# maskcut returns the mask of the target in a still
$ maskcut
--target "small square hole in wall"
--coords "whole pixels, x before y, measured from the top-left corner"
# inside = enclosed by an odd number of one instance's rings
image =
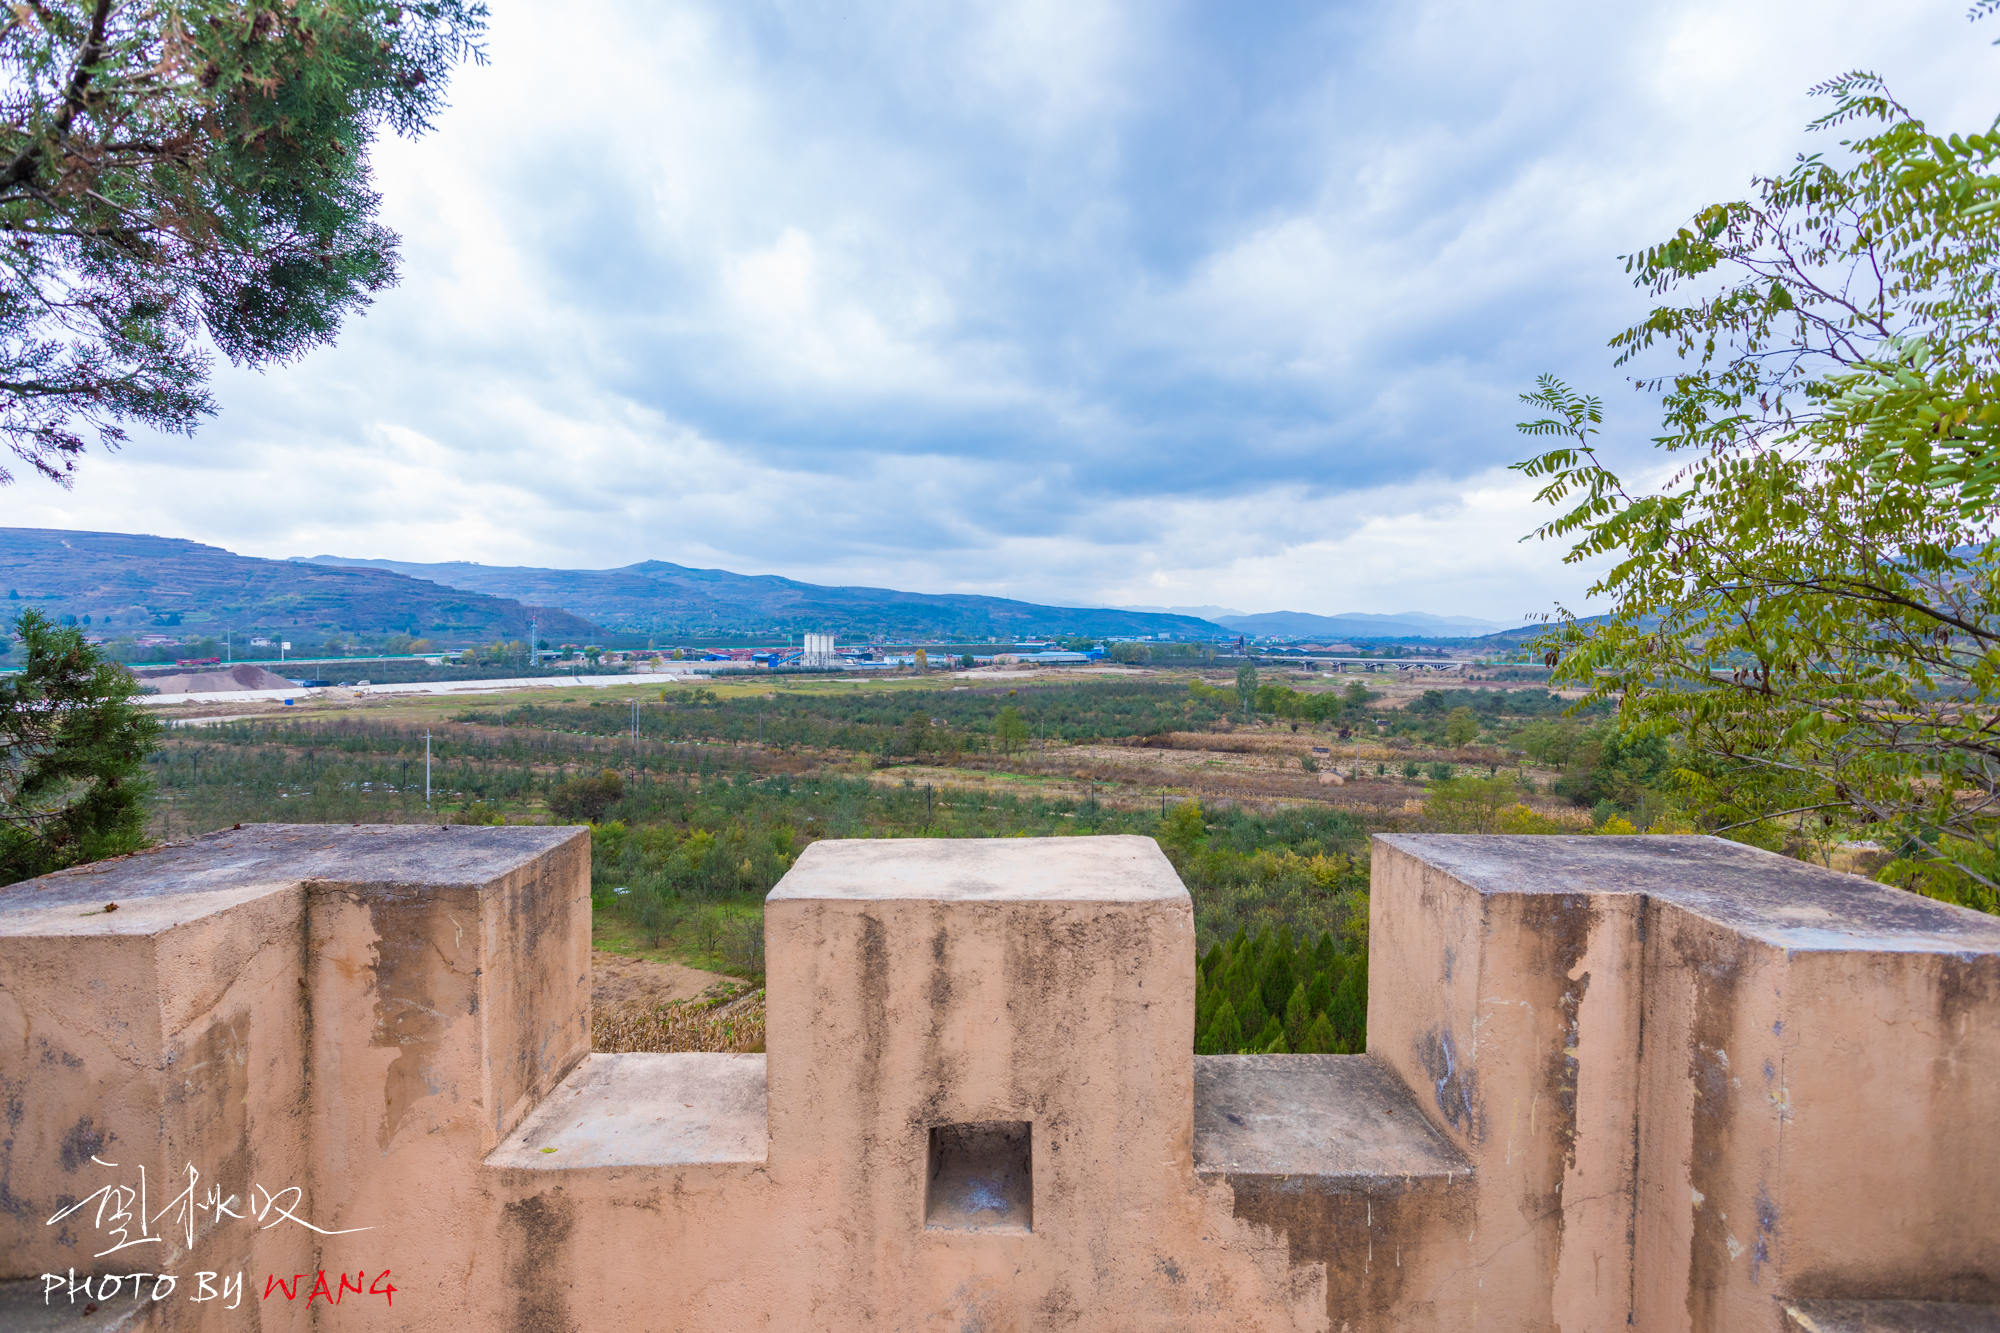
[[[1032,1176],[1031,1123],[992,1121],[939,1126],[930,1129],[926,1199],[926,1228],[1021,1234],[1032,1232]]]

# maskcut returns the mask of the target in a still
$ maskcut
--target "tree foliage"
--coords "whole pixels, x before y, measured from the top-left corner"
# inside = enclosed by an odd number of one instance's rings
[[[1314,946],[1296,947],[1289,925],[1273,932],[1267,924],[1254,938],[1241,928],[1231,940],[1215,943],[1200,961],[1197,978],[1195,1050],[1200,1054],[1323,1053],[1359,1053],[1366,1049],[1367,963],[1366,948],[1344,947],[1325,931]]]
[[[0,885],[145,846],[146,757],[156,746],[160,724],[134,701],[143,687],[128,673],[85,642],[80,628],[56,626],[38,611],[23,611],[14,625],[24,648],[22,670],[0,681]]]
[[[562,820],[594,824],[601,820],[608,809],[623,798],[625,786],[622,775],[615,770],[606,768],[597,777],[580,777],[567,780],[551,790],[546,798],[548,807],[553,815]]]
[[[1996,260],[2000,260],[2000,121],[1980,135],[1934,134],[1869,74],[1852,73],[1816,89],[1835,104],[1813,127],[1862,126],[1837,162],[1807,154],[1782,176],[1756,179],[1752,198],[1705,207],[1669,239],[1626,258],[1636,283],[1662,302],[1612,341],[1620,365],[1670,364],[1635,381],[1662,400],[1665,432],[1655,440],[1679,465],[1658,488],[1630,487],[1606,465],[1594,443],[1603,404],[1547,375],[1524,400],[1544,414],[1520,429],[1560,443],[1517,467],[1545,482],[1539,498],[1563,511],[1535,535],[1571,541],[1568,561],[1613,560],[1588,593],[1611,603],[1609,615],[1586,623],[1567,613],[1538,644],[1560,683],[1588,687],[1591,700],[1620,700],[1621,725],[1636,735],[1677,736],[1684,760],[1675,781],[1710,828],[1801,850],[1835,836],[1885,837],[1903,856],[1939,864],[1988,895],[2000,878],[1995,843],[2000,754],[1994,706],[2000,650],[1992,523],[2000,463],[2000,324],[1996,324]]]
[[[1255,667],[1246,663],[1237,668],[1235,683],[1240,706],[1246,720],[1254,713],[1258,686],[1258,673]]]
[[[1020,749],[1026,744],[1029,734],[1028,726],[1016,706],[1009,704],[1002,708],[994,725],[995,738],[1003,753],[1012,753]]]
[[[396,236],[374,220],[380,200],[369,186],[367,148],[381,128],[414,136],[441,107],[445,75],[457,59],[478,58],[486,8],[468,0],[179,0],[166,6],[125,0],[32,0],[0,17],[0,234],[0,436],[13,454],[49,478],[67,482],[90,429],[112,446],[125,439],[125,422],[185,433],[212,410],[203,335],[235,363],[254,366],[294,359],[335,337],[342,318],[396,279]]]

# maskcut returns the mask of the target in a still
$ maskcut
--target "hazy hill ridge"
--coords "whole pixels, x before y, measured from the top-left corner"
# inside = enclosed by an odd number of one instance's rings
[[[601,570],[565,570],[466,563],[420,563],[320,555],[311,558],[311,565],[380,569],[473,591],[564,607],[609,629],[652,634],[693,636],[708,633],[783,634],[813,630],[848,637],[885,636],[952,639],[1009,638],[1026,634],[1068,635],[1222,637],[1221,627],[1196,617],[1098,608],[1048,606],[974,594],[927,594],[860,586],[821,586],[773,575],[752,576],[654,561]]]
[[[452,641],[526,638],[530,620],[538,620],[543,636],[567,639],[592,636],[596,627],[566,611],[526,606],[518,601],[464,591],[385,570],[346,568],[248,557],[187,540],[144,535],[13,528],[0,529],[0,611],[32,605],[52,615],[92,616],[94,631],[145,633],[170,624],[205,633],[271,631],[288,636],[334,630],[365,633],[402,631]]]
[[[1506,633],[1516,628],[1507,624],[1466,617],[1448,617],[1419,612],[1388,614],[1350,613],[1328,616],[1292,611],[1281,611],[1247,615],[1221,615],[1217,621],[1235,634],[1297,638],[1351,639],[1430,638],[1478,638],[1497,632]]]

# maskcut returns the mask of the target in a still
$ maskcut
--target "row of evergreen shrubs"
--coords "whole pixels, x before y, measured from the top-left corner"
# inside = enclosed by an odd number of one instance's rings
[[[1322,933],[1316,946],[1296,948],[1288,925],[1274,934],[1268,925],[1253,939],[1241,928],[1231,941],[1214,945],[1200,963],[1197,979],[1195,1049],[1198,1054],[1274,1053],[1359,1053],[1365,1049],[1367,998],[1366,948],[1343,950],[1330,933]]]

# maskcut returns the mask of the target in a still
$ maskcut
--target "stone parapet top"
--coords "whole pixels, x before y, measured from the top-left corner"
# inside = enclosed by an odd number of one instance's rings
[[[1379,835],[1378,840],[1440,869],[1485,895],[1640,894],[1672,904],[1761,942],[1790,951],[2000,953],[2000,918],[1928,899],[1920,895],[1719,838],[1705,836]]]
[[[717,1164],[762,1164],[769,1154],[765,1056],[761,1054],[597,1054],[588,1055],[485,1160],[488,1167],[541,1170]]]
[[[1460,1151],[1434,1129],[1398,1076],[1368,1055],[1231,1055],[1195,1057],[1194,1168],[1204,1175],[1314,1177],[1364,1187],[1428,1178],[1470,1177],[1472,1168]]]
[[[812,843],[766,900],[773,903],[795,900],[887,901],[891,900],[1105,902],[1189,901],[1187,892],[1153,839],[1124,834],[1080,838],[833,840]]]
[[[0,888],[0,936],[146,934],[312,880],[346,884],[378,883],[408,889],[485,884],[580,835],[580,828],[405,825],[302,825],[260,824],[218,832]],[[101,910],[115,901],[117,912]]]

